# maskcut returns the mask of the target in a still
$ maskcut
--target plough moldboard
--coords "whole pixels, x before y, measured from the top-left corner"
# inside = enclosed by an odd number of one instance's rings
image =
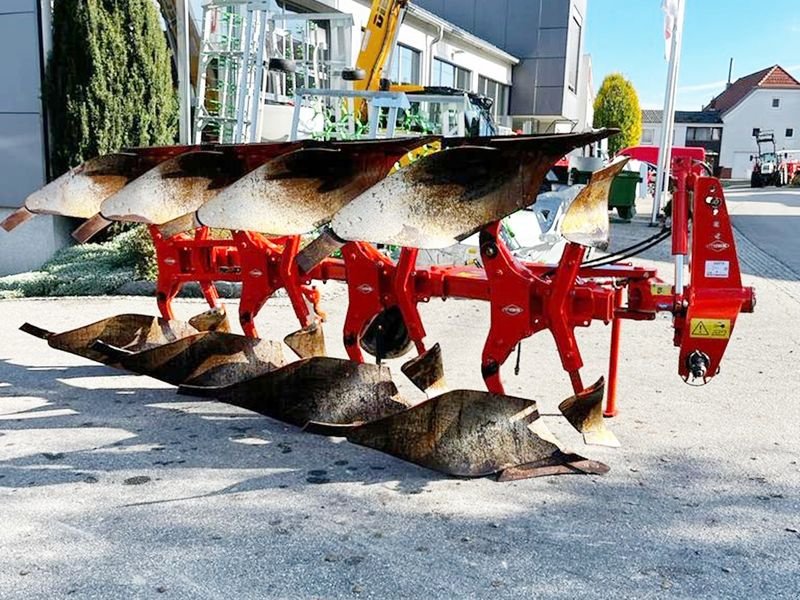
[[[547,170],[564,154],[614,133],[600,130],[574,134],[480,138],[412,138],[375,141],[315,142],[133,149],[84,163],[31,196],[21,210],[2,225],[9,230],[37,212],[87,218],[83,238],[112,221],[145,222],[153,236],[158,262],[157,302],[161,318],[126,314],[57,335],[27,324],[22,327],[60,349],[178,385],[180,393],[217,398],[321,434],[335,435],[451,475],[471,477],[494,474],[502,480],[561,473],[603,473],[607,466],[566,451],[544,424],[533,401],[506,395],[499,370],[522,340],[546,329],[551,333],[574,392],[559,408],[588,444],[618,445],[603,421],[604,377],[587,388],[574,329],[599,321],[613,325],[606,416],[612,413],[621,320],[653,320],[659,311],[673,314],[679,373],[687,382],[706,383],[716,375],[739,313],[754,310],[754,290],[742,286],[733,235],[720,182],[687,160],[673,160],[673,254],[692,256],[688,285],[666,285],[653,269],[622,262],[619,254],[587,261],[587,248],[607,248],[609,236],[607,199],[612,180],[625,164],[620,160],[597,172],[566,210],[561,228],[567,244],[558,265],[523,262],[513,256],[500,234],[501,218],[534,203]],[[429,343],[417,305],[435,298],[463,298],[489,302],[491,318],[480,365],[487,391],[448,389],[440,346]],[[280,344],[257,337],[254,318],[279,288],[286,291],[301,328],[283,340],[300,359],[286,364]],[[322,300],[314,281],[344,281],[349,296],[342,339],[349,360],[326,357]],[[419,249],[443,248],[479,232],[480,266],[417,266]],[[198,282],[212,310],[186,324],[174,321],[171,302],[188,281]],[[246,336],[229,333],[213,282],[225,280],[242,282],[239,321]],[[415,405],[401,396],[381,360],[414,353],[401,370],[429,398]],[[406,165],[403,156],[435,141],[441,149]],[[231,230],[228,239],[212,239],[211,228]],[[382,244],[401,248],[395,259],[381,249]],[[365,353],[377,358],[377,364],[367,364]],[[318,237],[304,246],[309,233]]]

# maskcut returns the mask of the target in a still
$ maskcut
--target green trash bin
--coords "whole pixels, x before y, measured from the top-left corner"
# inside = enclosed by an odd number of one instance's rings
[[[635,204],[636,196],[636,185],[642,181],[639,173],[630,171],[622,171],[615,177],[610,189],[608,205],[609,210],[615,208],[620,218],[629,221],[636,215],[636,208]]]

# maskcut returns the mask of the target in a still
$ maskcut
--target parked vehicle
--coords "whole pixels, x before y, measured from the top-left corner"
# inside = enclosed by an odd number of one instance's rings
[[[777,152],[774,135],[773,131],[764,131],[759,133],[755,136],[758,149],[758,154],[749,158],[755,161],[751,175],[750,183],[752,188],[763,187],[769,185],[780,186],[784,184],[781,157]]]

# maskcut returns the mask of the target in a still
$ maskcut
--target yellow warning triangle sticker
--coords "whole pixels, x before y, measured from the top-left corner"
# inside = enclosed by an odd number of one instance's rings
[[[692,335],[696,337],[704,337],[709,336],[708,330],[701,319],[696,326],[692,330]]]

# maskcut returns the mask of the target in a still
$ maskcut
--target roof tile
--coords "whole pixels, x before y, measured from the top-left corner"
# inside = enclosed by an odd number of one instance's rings
[[[774,65],[738,79],[717,96],[706,106],[704,110],[713,109],[725,113],[736,105],[756,87],[773,88],[800,88],[800,83],[784,69],[778,65]]]

